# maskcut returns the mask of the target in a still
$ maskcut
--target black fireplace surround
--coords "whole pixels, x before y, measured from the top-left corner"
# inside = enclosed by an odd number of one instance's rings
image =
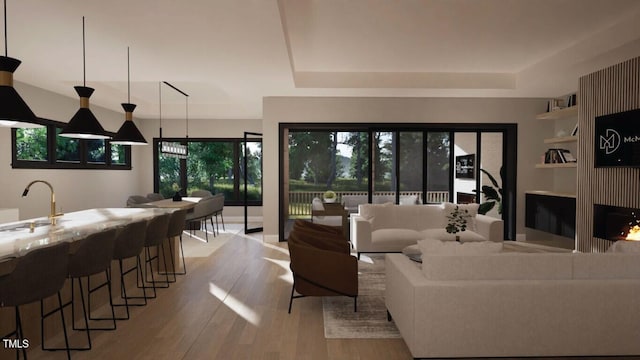
[[[594,204],[593,236],[595,237],[612,241],[624,240],[628,233],[629,229],[635,225],[640,225],[640,209]]]

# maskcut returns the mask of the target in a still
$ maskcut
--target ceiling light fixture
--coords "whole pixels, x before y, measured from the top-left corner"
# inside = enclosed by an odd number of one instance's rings
[[[85,19],[83,15],[82,21],[83,55],[83,86],[74,86],[75,89],[80,98],[80,108],[71,119],[64,129],[61,131],[60,136],[71,138],[86,139],[110,139],[111,137],[104,129],[89,108],[89,99],[95,89],[86,86],[86,65],[85,42]]]
[[[128,85],[128,96],[127,103],[123,103],[121,104],[125,112],[125,120],[120,128],[111,141],[112,144],[129,145],[147,145],[147,141],[133,122],[133,112],[137,105],[130,103],[130,70],[129,51],[129,47],[127,47],[127,51]]]
[[[185,96],[186,104],[186,126],[185,139],[188,144],[188,99],[189,95],[184,92],[173,85],[165,81],[160,83],[160,127],[160,152],[164,155],[168,157],[172,157],[180,159],[186,159],[188,156],[188,145],[177,142],[162,142],[162,126],[161,97],[161,88],[163,83]]]
[[[43,127],[43,125],[37,123],[38,119],[37,117],[18,93],[13,86],[13,74],[22,62],[17,59],[8,57],[7,30],[7,9],[6,0],[4,0],[4,27],[5,55],[0,57],[0,104],[3,104],[0,108],[0,127],[27,128],[34,128]]]

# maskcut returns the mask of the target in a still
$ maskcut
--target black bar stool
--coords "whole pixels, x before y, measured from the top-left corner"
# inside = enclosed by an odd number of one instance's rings
[[[69,243],[63,242],[53,245],[34,249],[24,255],[15,259],[15,267],[11,273],[0,277],[0,307],[11,306],[15,307],[16,323],[16,329],[2,338],[7,338],[15,335],[20,342],[24,341],[19,306],[40,300],[41,306],[41,325],[44,326],[44,319],[59,310],[60,313],[67,354],[67,358],[70,359],[70,354],[61,296],[60,292],[65,282],[68,273],[69,249]],[[45,315],[44,311],[43,300],[57,293],[59,308],[52,312]],[[23,347],[22,353],[26,360],[26,352]],[[16,359],[21,354],[17,348]]]
[[[68,348],[72,350],[86,351],[92,348],[90,330],[114,330],[116,327],[115,316],[113,306],[111,299],[111,291],[110,276],[108,272],[111,263],[117,230],[115,229],[110,229],[91,234],[83,239],[72,242],[69,249],[69,257],[68,276],[71,281],[71,300],[62,305],[64,307],[71,305],[72,309],[72,328],[75,330],[85,330],[87,339],[87,346]],[[83,288],[82,278],[87,278],[87,290],[89,298],[91,293],[105,286],[107,287],[109,296],[109,303],[112,317],[107,320],[112,321],[112,326],[107,328],[90,327],[88,318],[90,318],[91,308],[89,303],[88,312],[85,300],[85,292]],[[75,312],[75,285],[76,281],[79,287],[85,327],[76,327]],[[103,272],[105,272],[106,282],[91,289],[89,277]],[[46,350],[67,350],[63,348],[43,348]],[[43,347],[45,342],[43,333]]]
[[[163,244],[167,237],[170,213],[166,213],[155,217],[148,221],[144,247],[145,258],[144,263],[144,277],[141,285],[137,284],[139,288],[148,288],[153,289],[153,295],[146,298],[153,298],[157,297],[156,288],[168,288],[170,284],[168,274],[165,274],[165,280],[155,280],[153,264],[155,259],[159,264],[160,255],[161,253],[165,270],[168,270]],[[152,256],[150,248],[155,246],[156,250],[156,254]],[[155,285],[163,282],[164,285]],[[146,272],[148,268],[150,272]],[[147,284],[151,284],[151,286],[145,285]],[[149,273],[151,278],[149,280]]]
[[[125,320],[130,319],[129,306],[145,306],[147,302],[146,290],[143,286],[143,296],[132,296],[127,294],[125,280],[125,276],[133,271],[136,271],[136,283],[138,283],[138,279],[142,277],[142,264],[140,255],[144,247],[145,238],[148,224],[147,220],[127,224],[118,234],[115,241],[113,256],[113,260],[117,260],[119,265],[120,275],[120,282],[121,286],[120,295],[125,303],[114,303],[114,306],[119,307],[124,306],[126,309],[126,316],[115,318],[118,320]],[[124,267],[124,260],[136,257],[136,265],[125,270]],[[142,299],[142,302],[131,303],[130,299]]]
[[[185,228],[185,224],[187,212],[187,210],[175,210],[171,215],[169,222],[167,235],[169,242],[173,275],[182,275],[186,274],[186,265],[184,255],[183,245],[182,240],[182,234]],[[173,250],[173,246],[171,246],[171,238],[175,237],[179,237],[181,255],[183,267],[182,271],[176,272]]]

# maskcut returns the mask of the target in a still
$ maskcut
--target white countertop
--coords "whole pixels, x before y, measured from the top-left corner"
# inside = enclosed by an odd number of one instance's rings
[[[20,256],[35,248],[56,243],[62,241],[73,241],[81,239],[92,233],[115,227],[120,227],[135,221],[150,219],[158,215],[172,212],[176,209],[144,208],[98,208],[68,213],[58,218],[55,226],[50,225],[47,217],[32,219],[0,225],[0,260]],[[30,223],[37,224],[31,232]]]

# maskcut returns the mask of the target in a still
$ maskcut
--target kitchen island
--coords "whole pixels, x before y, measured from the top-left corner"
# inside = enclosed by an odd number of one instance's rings
[[[56,225],[51,225],[48,217],[43,217],[4,224],[0,225],[0,276],[11,270],[9,261],[3,261],[21,256],[36,248],[50,245],[64,241],[71,242],[82,239],[90,234],[113,228],[117,228],[139,220],[147,220],[159,215],[175,211],[175,209],[165,208],[100,208],[79,211],[64,214],[58,217]]]

